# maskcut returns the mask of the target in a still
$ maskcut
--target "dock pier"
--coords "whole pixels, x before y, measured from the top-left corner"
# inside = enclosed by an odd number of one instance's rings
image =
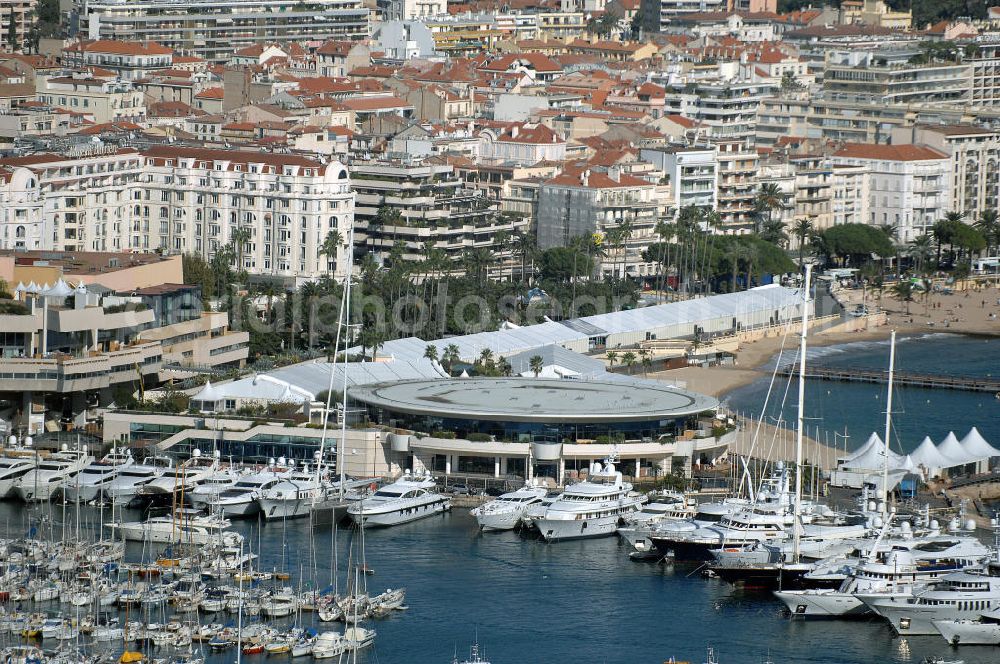
[[[905,386],[985,392],[1000,394],[1000,380],[988,378],[910,373],[896,371],[894,377],[894,385]],[[883,384],[888,381],[887,371],[880,370],[815,367],[806,369],[806,377],[833,381]],[[798,367],[789,365],[779,368],[778,373],[784,376],[798,376]]]

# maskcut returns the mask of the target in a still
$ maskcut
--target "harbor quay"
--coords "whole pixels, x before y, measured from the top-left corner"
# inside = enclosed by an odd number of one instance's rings
[[[260,464],[274,458],[307,461],[323,446],[332,454],[343,454],[344,473],[357,477],[395,476],[405,471],[426,472],[444,476],[469,475],[529,481],[542,476],[560,485],[577,478],[595,461],[617,457],[625,474],[639,479],[674,474],[689,476],[693,467],[725,458],[736,425],[715,416],[718,400],[654,381],[566,380],[525,378],[438,378],[379,383],[353,388],[349,393],[354,405],[348,412],[349,425],[344,432],[306,425],[296,426],[223,414],[175,414],[116,411],[105,416],[104,440],[188,457],[194,449],[217,450],[222,457]],[[310,416],[321,422],[320,405]]]

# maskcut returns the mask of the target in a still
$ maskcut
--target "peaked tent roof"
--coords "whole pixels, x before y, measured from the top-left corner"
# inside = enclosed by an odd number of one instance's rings
[[[921,443],[909,456],[915,464],[922,466],[929,471],[931,470],[950,467],[958,464],[953,460],[945,457],[929,437],[925,437]]]
[[[950,430],[948,434],[938,445],[938,451],[948,458],[953,460],[952,466],[962,465],[979,460],[986,457],[980,456],[970,456],[966,450],[964,449],[954,433]]]
[[[973,427],[960,442],[962,447],[970,457],[987,458],[1000,457],[1000,451],[992,446],[985,440],[976,427]]]
[[[840,461],[841,467],[870,470],[882,469],[886,462],[886,450],[883,442],[876,433],[872,433],[864,445]],[[889,471],[894,471],[906,469],[907,458],[889,450],[887,462]]]

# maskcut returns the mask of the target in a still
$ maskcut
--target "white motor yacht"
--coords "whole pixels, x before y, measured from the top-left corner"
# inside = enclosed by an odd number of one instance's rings
[[[642,552],[651,551],[654,547],[649,539],[649,535],[654,525],[665,521],[678,522],[694,518],[698,511],[697,505],[690,499],[682,494],[667,491],[648,495],[648,501],[639,511],[625,517],[623,525],[617,529],[618,535],[636,550]]]
[[[587,480],[568,486],[561,496],[549,506],[535,524],[546,541],[556,541],[613,535],[623,518],[638,511],[646,501],[646,497],[633,491],[631,484],[623,481],[621,473],[617,471],[613,463],[609,462],[603,467],[598,462],[593,465]]]
[[[218,450],[211,458],[202,456],[200,449],[194,449],[190,458],[175,468],[173,473],[168,473],[143,485],[137,489],[137,496],[152,498],[159,496],[169,496],[175,493],[183,493],[187,494],[217,472],[221,466],[220,460],[221,456]]]
[[[876,613],[887,619],[900,636],[918,635],[931,635],[939,633],[933,622],[944,620],[975,620],[983,613],[1000,608],[1000,561],[993,561],[978,569],[970,569],[946,575],[911,596],[864,598],[865,603]]]
[[[406,523],[449,510],[452,504],[448,497],[438,494],[435,490],[436,482],[429,474],[423,475],[406,474],[395,482],[377,490],[371,496],[348,507],[347,513],[354,522],[368,526],[390,526]]]
[[[281,459],[278,465],[271,465],[265,470],[261,472],[243,476],[232,485],[226,488],[214,498],[208,500],[208,509],[213,512],[217,511],[227,517],[237,516],[241,517],[254,515],[260,511],[258,500],[266,491],[272,488],[289,476],[291,471],[284,466],[285,460]]]
[[[541,504],[547,493],[547,489],[543,486],[527,484],[516,491],[505,493],[493,500],[477,507],[470,512],[476,519],[481,529],[485,531],[496,530],[510,530],[515,528],[522,519],[529,508],[533,505]]]
[[[256,497],[258,508],[266,520],[304,517],[309,515],[314,505],[322,502],[326,498],[329,486],[322,478],[324,473],[310,472],[307,465],[303,469],[294,472],[260,492]]]
[[[130,450],[120,450],[114,448],[101,459],[86,466],[73,482],[68,482],[64,488],[64,492],[66,499],[72,502],[91,502],[100,497],[102,493],[114,480],[120,472],[134,463]]]
[[[28,448],[6,449],[0,459],[0,499],[7,498],[13,493],[14,489],[24,475],[36,468],[38,461],[35,450]]]
[[[982,612],[977,619],[947,620],[933,620],[933,626],[952,646],[967,645],[985,645],[1000,646],[1000,608]]]
[[[162,477],[172,469],[173,463],[169,457],[161,456],[148,457],[138,464],[133,463],[121,469],[117,474],[103,489],[104,497],[116,503],[127,503],[135,497],[139,488],[157,479]]]
[[[94,459],[85,450],[69,450],[65,444],[62,450],[40,461],[36,468],[23,475],[15,488],[16,495],[26,502],[39,502],[51,499],[53,495],[62,490],[66,484],[74,479]]]
[[[177,543],[203,545],[220,542],[228,547],[238,543],[243,539],[238,533],[225,531],[231,524],[228,520],[215,516],[206,516],[198,514],[196,510],[180,509],[173,515],[153,517],[143,521],[105,524],[107,527],[115,531],[126,540],[147,541],[154,543]]]
[[[247,475],[232,467],[219,469],[203,479],[199,484],[185,493],[185,498],[193,508],[202,510],[209,509],[218,499],[221,494],[236,485],[241,479]]]
[[[862,599],[891,598],[904,598],[912,595],[914,590],[944,575],[980,564],[989,554],[989,549],[975,538],[936,537],[898,545],[890,550],[879,552],[858,564],[851,575],[836,589],[814,589],[775,591],[774,595],[787,606],[792,615],[798,617],[837,617],[863,615],[871,611]]]

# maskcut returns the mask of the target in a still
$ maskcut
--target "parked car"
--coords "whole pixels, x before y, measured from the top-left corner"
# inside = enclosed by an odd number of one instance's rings
[[[455,495],[472,495],[472,490],[467,485],[459,483],[449,485],[446,490]]]

